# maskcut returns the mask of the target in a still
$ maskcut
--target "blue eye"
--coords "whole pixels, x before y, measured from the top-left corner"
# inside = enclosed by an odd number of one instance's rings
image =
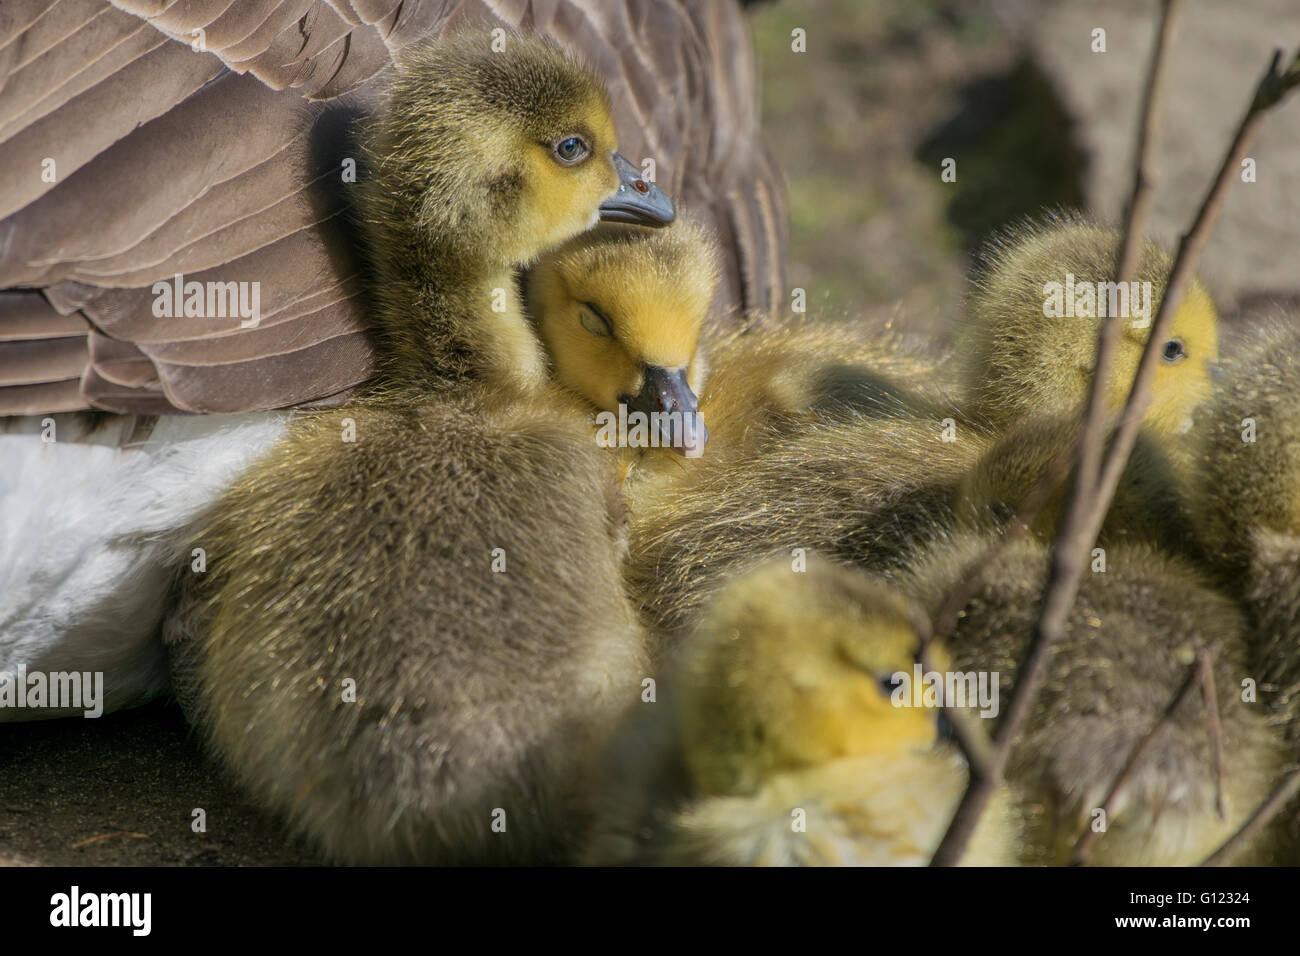
[[[566,165],[573,165],[586,158],[590,151],[588,144],[579,136],[570,136],[559,141],[555,146],[554,151],[557,158]]]

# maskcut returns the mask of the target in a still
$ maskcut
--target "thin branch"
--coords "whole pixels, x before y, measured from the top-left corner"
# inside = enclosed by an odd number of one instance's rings
[[[1050,651],[1063,634],[1068,616],[1076,598],[1086,558],[1104,519],[1135,440],[1150,394],[1159,349],[1223,206],[1227,191],[1264,113],[1300,83],[1300,57],[1283,73],[1278,73],[1281,51],[1275,53],[1191,229],[1184,235],[1133,384],[1095,487],[1090,490],[1078,474],[1052,551],[1051,564],[1040,611],[1011,698],[995,739],[995,753],[988,774],[972,776],[968,788],[932,861],[932,865],[955,865],[959,860],[991,796],[999,784],[1012,747],[1038,693]],[[1094,425],[1104,424],[1104,416],[1093,417],[1092,400],[1104,392],[1094,386],[1085,417]],[[1081,449],[1097,436],[1084,432]]]
[[[1224,772],[1222,731],[1217,698],[1216,684],[1211,659],[1198,656],[1201,688],[1207,711],[1209,732],[1211,740],[1215,786],[1215,806],[1217,815],[1221,821],[1226,818],[1223,791]]]
[[[1118,287],[1122,287],[1132,279],[1136,271],[1145,241],[1146,226],[1154,196],[1156,173],[1152,153],[1164,95],[1167,57],[1182,5],[1182,0],[1164,0],[1160,24],[1144,90],[1142,113],[1139,120],[1132,192],[1129,200],[1113,278]],[[1100,473],[1106,434],[1107,391],[1114,354],[1121,332],[1123,318],[1110,314],[1102,321],[1088,400],[1083,420],[1076,481],[1081,487],[1080,494],[1093,494]]]
[[[1141,762],[1163,731],[1172,721],[1173,716],[1199,682],[1204,669],[1211,664],[1218,649],[1214,647],[1209,650],[1198,650],[1195,660],[1188,670],[1184,680],[1158,719],[1132,749],[1102,802],[1103,819],[1108,821],[1113,811],[1114,803],[1122,789],[1127,785]],[[1088,827],[1075,843],[1069,865],[1084,865],[1089,857],[1092,847],[1102,832]]]
[[[1177,255],[1116,432],[1103,465],[1086,527],[1093,538],[1101,526],[1133,447],[1144,415],[1151,400],[1152,385],[1162,345],[1167,337],[1177,309],[1181,304],[1200,258],[1222,211],[1228,192],[1253,141],[1265,113],[1300,83],[1300,55],[1295,59],[1285,72],[1277,72],[1282,53],[1279,49],[1274,54],[1220,167],[1214,183],[1205,197],[1191,228],[1181,237]]]
[[[1256,133],[1263,114],[1300,83],[1300,55],[1285,73],[1278,72],[1282,51],[1276,51],[1273,56],[1211,187],[1204,199],[1191,228],[1182,238],[1166,289],[1112,443],[1102,467],[1091,502],[1084,502],[1081,496],[1071,503],[1079,505],[1078,514],[1086,513],[1085,542],[1079,549],[1084,554],[1099,531],[1133,446],[1141,420],[1151,399],[1151,387],[1160,344],[1166,336],[1176,310],[1184,296],[1192,275],[1220,214],[1229,188]],[[1049,592],[1055,590],[1062,596],[1068,593],[1071,605],[1078,586],[1077,579],[1049,582]],[[1050,593],[1045,599],[1040,626],[1046,621]],[[1063,532],[1057,548],[1070,544]],[[1066,530],[1071,526],[1067,516]]]
[[[992,748],[989,739],[978,726],[975,718],[970,715],[966,708],[948,706],[950,702],[945,701],[946,712],[953,729],[954,739],[966,760],[971,774],[987,772],[987,768],[992,755]],[[929,648],[933,640],[929,617],[920,606],[915,604],[910,607],[913,625],[920,638],[918,658],[924,672],[934,671],[929,653]]]
[[[963,571],[962,577],[950,592],[934,617],[933,633],[935,641],[943,641],[952,634],[962,611],[976,594],[983,581],[986,569],[994,564],[1001,555],[1010,545],[1024,536],[1068,473],[1072,457],[1077,449],[1056,456],[1045,473],[1027,495],[995,544],[988,548]]]
[[[72,845],[71,849],[79,849],[116,836],[120,836],[139,839],[149,839],[151,835],[127,830],[120,828],[115,828],[110,831],[81,841]]]
[[[1265,801],[1221,847],[1199,865],[1201,866],[1214,867],[1225,865],[1254,838],[1256,834],[1280,812],[1300,791],[1300,769],[1286,776],[1275,790]]]
[[[1086,536],[1085,508],[1098,481],[1106,421],[1106,387],[1120,325],[1110,318],[1103,322],[1079,443],[1078,465],[1068,504],[1053,548],[1051,566],[1039,616],[1019,670],[1011,698],[995,737],[993,759],[984,773],[972,772],[968,786],[930,865],[957,865],[987,805],[1000,783],[1012,748],[1039,692],[1050,647],[1059,639],[1076,596],[1091,537]],[[1117,262],[1119,275],[1132,270],[1135,250],[1141,247],[1152,176],[1149,154],[1163,90],[1164,65],[1182,0],[1165,0],[1151,61],[1139,126],[1134,193],[1128,208],[1128,219]]]

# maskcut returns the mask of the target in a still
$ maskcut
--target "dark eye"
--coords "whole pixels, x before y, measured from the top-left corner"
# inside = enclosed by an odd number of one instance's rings
[[[1180,340],[1174,339],[1166,342],[1163,347],[1162,357],[1164,361],[1172,363],[1186,357],[1186,352],[1183,344]]]
[[[937,718],[937,735],[940,740],[951,740],[955,738],[956,734],[954,726],[952,721],[945,709],[940,709]]]
[[[901,683],[900,676],[896,673],[886,676],[882,676],[878,678],[879,685],[886,696],[892,696],[893,692]]]
[[[561,162],[567,165],[573,165],[579,163],[589,155],[590,149],[587,144],[580,136],[570,136],[559,141],[554,148],[555,155]]]
[[[613,336],[612,324],[606,315],[592,303],[581,303],[580,314],[581,323],[586,331],[596,336],[609,337]]]

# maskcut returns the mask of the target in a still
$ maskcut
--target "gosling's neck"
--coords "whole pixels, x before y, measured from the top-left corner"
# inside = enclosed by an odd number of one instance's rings
[[[386,386],[434,392],[461,392],[474,387],[533,389],[546,381],[546,365],[539,341],[524,315],[513,267],[492,263],[485,253],[452,240],[423,233],[393,216],[386,222],[369,222],[375,285],[375,319],[380,345],[379,377]]]

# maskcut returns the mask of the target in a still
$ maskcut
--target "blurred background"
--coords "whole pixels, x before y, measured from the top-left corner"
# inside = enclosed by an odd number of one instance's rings
[[[992,229],[1050,205],[1081,208],[1117,225],[1129,191],[1138,108],[1159,10],[1158,0],[780,0],[755,4],[750,17],[762,74],[764,130],[790,187],[790,284],[807,288],[809,308],[832,316],[882,311],[906,330],[944,339],[959,318],[969,255]],[[1159,178],[1150,232],[1170,247],[1190,222],[1275,45],[1300,45],[1300,5],[1291,0],[1186,4],[1170,60],[1164,119],[1155,151]],[[1300,98],[1272,113],[1256,141],[1257,183],[1236,183],[1201,268],[1229,320],[1300,294]],[[940,164],[945,157],[957,159],[957,182],[941,183]],[[807,53],[791,52],[791,30],[807,30]],[[1092,30],[1106,30],[1106,53],[1092,53]]]
[[[1116,223],[1128,190],[1137,108],[1159,6],[1152,0],[762,0],[748,12],[763,78],[762,105],[766,135],[789,182],[791,285],[806,289],[810,314],[834,318],[870,316],[942,343],[960,319],[969,256],[989,231],[1048,206],[1081,207]],[[161,704],[92,721],[68,720],[1,730],[9,771],[0,776],[0,864],[288,864],[317,862],[312,852],[255,811],[206,759],[174,706]],[[1300,5],[1293,0],[1188,4],[1171,58],[1168,94],[1157,155],[1160,178],[1152,223],[1153,235],[1171,245],[1189,221],[1275,44],[1300,44]],[[1282,301],[1300,299],[1300,96],[1270,115],[1254,148],[1258,182],[1235,185],[1202,269],[1231,326]],[[199,847],[187,836],[195,807],[207,810],[207,832]],[[942,183],[939,164],[946,156],[957,160],[957,182]],[[807,53],[791,51],[791,30],[806,30]],[[1106,30],[1107,52],[1090,51],[1095,28]]]

